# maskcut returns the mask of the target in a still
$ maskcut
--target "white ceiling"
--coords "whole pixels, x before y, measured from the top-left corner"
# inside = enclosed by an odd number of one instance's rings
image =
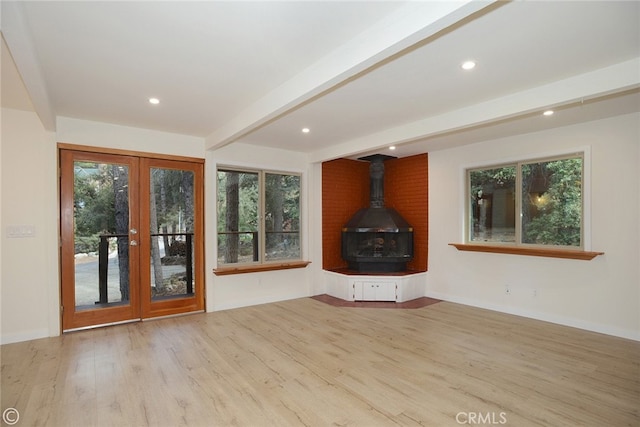
[[[110,2],[2,1],[2,32],[35,110],[49,129],[54,129],[57,115],[204,137],[206,147],[212,149],[239,142],[308,153],[311,161],[370,154],[396,143],[395,155],[402,156],[640,110],[640,1],[521,1],[513,2],[473,1],[353,1],[306,1]],[[473,71],[462,71],[460,63],[473,58],[478,64]],[[539,114],[551,106],[558,112],[547,119]],[[17,77],[6,71],[4,54],[2,81]],[[155,107],[146,102],[152,95],[162,101]],[[9,90],[2,90],[3,106],[8,103]],[[310,127],[311,133],[301,134],[302,127]]]

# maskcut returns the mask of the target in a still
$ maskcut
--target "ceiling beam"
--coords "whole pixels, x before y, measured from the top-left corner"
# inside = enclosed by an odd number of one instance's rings
[[[45,81],[22,10],[22,5],[17,1],[10,1],[1,3],[1,31],[22,79],[30,97],[36,113],[39,117],[45,129],[49,131],[56,131],[56,116],[49,97]]]
[[[421,42],[439,33],[468,19],[473,15],[492,5],[498,6],[500,2],[494,0],[480,1],[463,0],[452,2],[410,2],[406,5],[320,60],[248,107],[223,127],[210,134],[204,142],[207,150],[220,148],[230,143],[287,113],[357,77]]]
[[[440,135],[445,133],[468,129],[537,112],[583,102],[613,94],[625,92],[640,87],[640,57],[631,60],[565,79],[456,110],[384,130],[379,132],[347,141],[341,144],[311,153],[309,157],[310,162],[320,162],[342,157],[347,157],[378,149],[386,149],[391,145],[398,145]]]

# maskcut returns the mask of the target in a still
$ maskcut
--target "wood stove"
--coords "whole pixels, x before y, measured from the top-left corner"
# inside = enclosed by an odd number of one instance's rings
[[[396,157],[379,154],[358,159],[370,162],[370,207],[359,210],[345,225],[342,230],[342,258],[347,261],[349,270],[366,273],[380,273],[405,271],[407,262],[411,261],[413,257],[413,227],[394,209],[384,207],[384,161]]]

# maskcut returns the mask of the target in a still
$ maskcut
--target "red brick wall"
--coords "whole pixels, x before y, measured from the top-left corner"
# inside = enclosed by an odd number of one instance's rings
[[[346,263],[341,257],[341,230],[344,225],[358,209],[369,207],[369,162],[344,159],[338,159],[323,163],[322,168],[322,216],[323,242],[323,269],[334,269],[346,267]],[[428,217],[428,158],[427,153],[409,157],[386,160],[385,165],[385,206],[396,209],[414,228],[414,260],[407,265],[410,269],[418,271],[427,271]]]
[[[428,245],[428,154],[422,154],[413,156],[389,160],[385,161],[385,206],[396,210],[414,227],[414,259],[408,264],[408,268],[417,271],[427,271]]]
[[[323,249],[323,269],[331,269],[344,268],[348,265],[341,257],[341,229],[356,211],[369,206],[369,163],[365,162],[346,159],[338,159],[332,161],[324,162],[322,166],[322,211]]]

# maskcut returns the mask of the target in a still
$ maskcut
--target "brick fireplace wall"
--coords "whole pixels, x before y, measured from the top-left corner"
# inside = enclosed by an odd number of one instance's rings
[[[428,239],[428,154],[422,154],[413,156],[389,160],[385,162],[385,206],[396,210],[414,227],[414,259],[407,265],[409,269],[419,271],[427,271]]]
[[[347,268],[347,263],[341,257],[341,229],[356,211],[369,205],[369,163],[365,162],[346,159],[338,159],[322,163],[322,201],[323,269],[332,269]]]
[[[338,159],[322,163],[322,193],[323,269],[329,270],[346,268],[347,264],[341,257],[341,230],[344,225],[358,210],[369,206],[369,162],[346,159]],[[422,154],[408,157],[388,160],[385,163],[385,178],[384,182],[385,198],[385,206],[396,209],[414,228],[414,260],[407,264],[409,269],[417,271],[427,271],[428,215],[428,154]]]

